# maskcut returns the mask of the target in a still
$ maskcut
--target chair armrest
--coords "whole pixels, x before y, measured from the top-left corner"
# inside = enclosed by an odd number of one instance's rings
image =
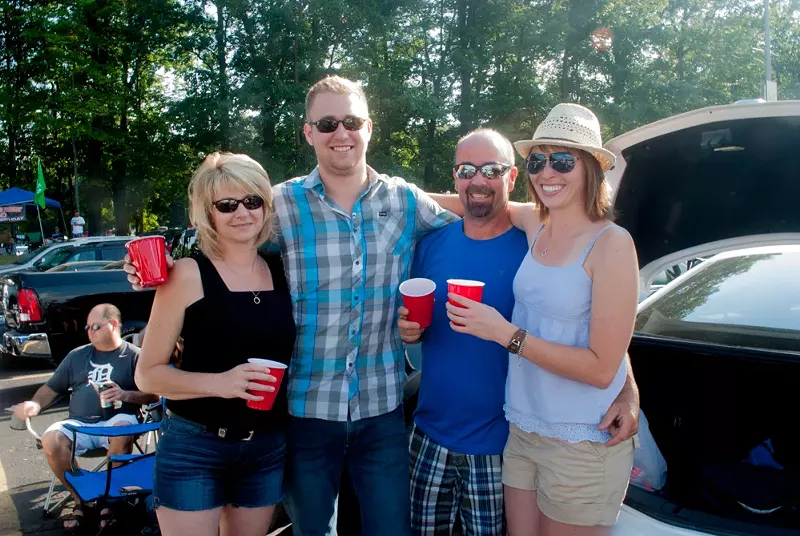
[[[160,427],[160,422],[152,422],[142,424],[98,427],[76,426],[66,422],[63,427],[71,432],[80,433],[92,436],[115,437],[139,435],[156,430]]]
[[[122,454],[118,455],[113,455],[109,456],[109,462],[127,462],[141,457],[141,454]]]

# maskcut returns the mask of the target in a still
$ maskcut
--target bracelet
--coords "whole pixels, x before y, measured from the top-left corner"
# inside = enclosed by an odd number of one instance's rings
[[[518,352],[517,352],[519,357],[522,357],[522,355],[528,336],[528,334],[526,330],[523,335],[522,339],[520,343]]]

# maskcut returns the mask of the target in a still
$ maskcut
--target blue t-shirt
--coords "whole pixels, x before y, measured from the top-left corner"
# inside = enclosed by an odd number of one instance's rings
[[[419,429],[437,443],[458,453],[476,455],[502,455],[508,435],[508,426],[503,410],[508,362],[508,351],[496,343],[452,331],[446,313],[447,279],[471,279],[485,282],[482,302],[494,307],[509,321],[514,307],[513,280],[527,250],[527,240],[524,232],[514,228],[495,238],[486,240],[474,240],[464,235],[462,222],[458,221],[428,235],[418,244],[412,267],[412,277],[426,277],[436,283],[433,323],[425,330],[422,342],[422,365],[418,404],[414,417]]]

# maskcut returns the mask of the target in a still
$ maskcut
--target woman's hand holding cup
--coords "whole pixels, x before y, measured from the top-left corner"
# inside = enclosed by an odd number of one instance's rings
[[[276,386],[266,385],[270,383],[277,383],[277,378],[269,373],[269,369],[261,364],[245,363],[220,374],[217,396],[225,399],[240,398],[250,401],[261,401],[265,397],[250,393],[258,391],[270,393],[276,391]]]

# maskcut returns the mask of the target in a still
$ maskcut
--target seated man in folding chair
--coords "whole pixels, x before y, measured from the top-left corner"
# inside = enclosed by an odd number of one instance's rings
[[[65,481],[64,474],[70,467],[73,434],[63,427],[68,423],[79,426],[113,426],[138,424],[137,415],[142,405],[157,401],[159,397],[138,391],[133,380],[140,349],[121,338],[121,312],[112,304],[102,304],[93,308],[88,315],[86,329],[91,343],[70,352],[51,377],[35,394],[32,400],[14,406],[14,413],[21,421],[36,415],[61,395],[73,389],[69,407],[69,419],[52,424],[42,436],[42,447],[51,468],[57,477],[72,494],[75,504],[72,515],[64,519],[64,529],[72,531],[80,524],[83,514],[78,497]],[[75,449],[76,455],[99,448],[107,449],[107,455],[131,454],[134,439],[128,436],[111,438],[77,434]],[[101,519],[106,516],[111,512],[101,512]]]

